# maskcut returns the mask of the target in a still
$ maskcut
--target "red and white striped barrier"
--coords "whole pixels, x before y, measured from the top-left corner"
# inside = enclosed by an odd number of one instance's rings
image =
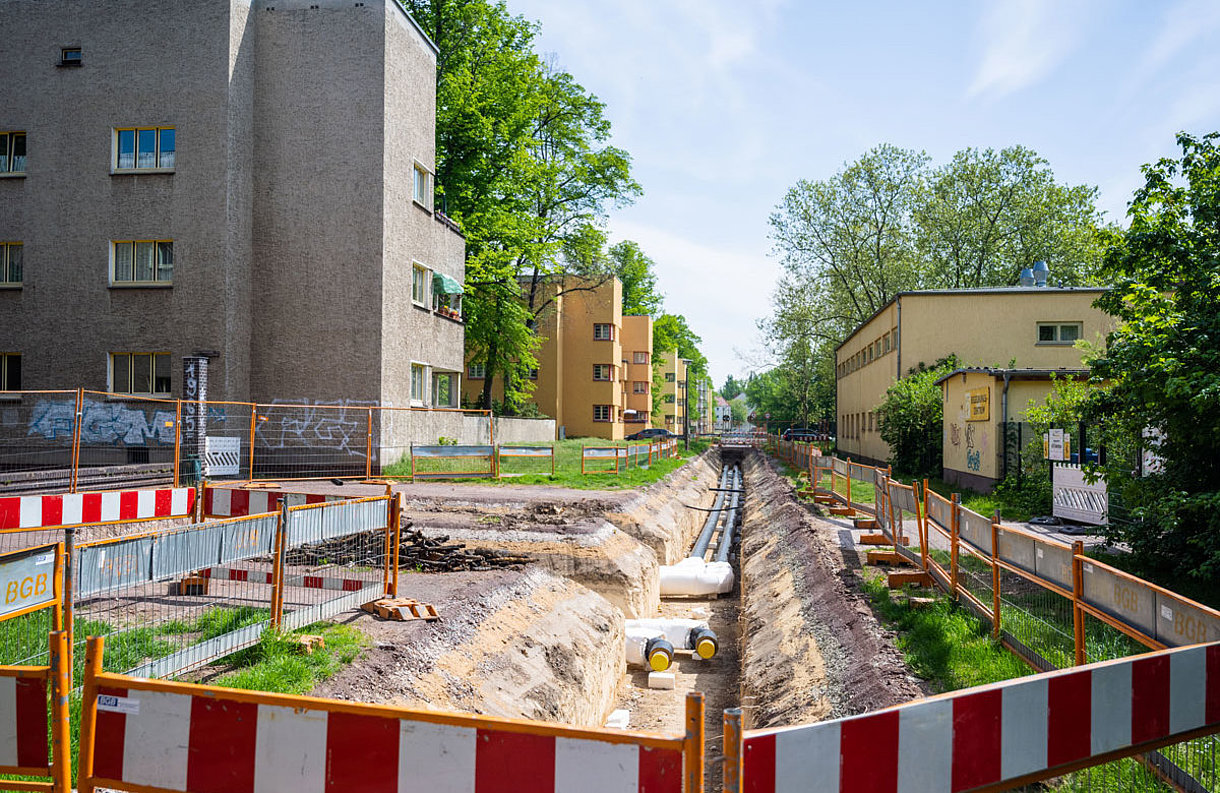
[[[1220,732],[1220,644],[1184,648],[1019,679],[924,700],[865,715],[785,729],[750,732],[744,739],[743,793],[784,793],[814,789],[852,793],[965,792],[983,786],[1050,776],[1052,771],[1112,753],[1123,753],[1210,728]]]
[[[77,525],[98,524],[180,517],[192,515],[196,491],[192,488],[166,488],[161,489],[112,491],[40,496],[19,496],[0,498],[0,529],[35,529]]]
[[[348,592],[357,591],[365,587],[380,582],[357,579],[311,575],[286,575],[284,581],[286,586]],[[269,584],[273,584],[273,574],[269,571],[221,567],[214,567],[200,570],[201,577],[214,579]]]
[[[347,496],[328,496],[317,494],[288,494],[276,491],[239,489],[232,488],[206,487],[204,495],[204,517],[239,517],[262,514],[278,510],[282,497],[289,496],[289,506],[347,500]]]
[[[37,769],[36,773],[46,774],[49,764],[48,741],[48,709],[47,680],[42,677],[11,676],[0,670],[0,773],[14,773],[13,769]]]
[[[98,685],[91,775],[80,782],[83,793],[95,786],[123,790],[189,791],[193,793],[311,791],[468,791],[472,793],[612,793],[680,793],[683,785],[683,754],[680,748],[649,748],[635,743],[629,733],[595,741],[587,733],[564,737],[562,728],[529,724],[510,729],[492,720],[436,716],[419,719],[397,717],[391,709],[159,682],[118,689],[112,676],[102,675]]]

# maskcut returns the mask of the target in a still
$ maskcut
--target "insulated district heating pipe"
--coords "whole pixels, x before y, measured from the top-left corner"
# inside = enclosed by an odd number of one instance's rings
[[[721,472],[719,488],[712,510],[708,516],[704,526],[688,557],[704,558],[706,554],[723,508],[726,494],[725,489],[729,478],[730,468],[724,467]]]
[[[733,490],[724,526],[721,533],[716,555],[716,562],[728,562],[733,542],[741,494],[735,491],[741,490],[741,477],[739,469],[734,467],[730,486]]]

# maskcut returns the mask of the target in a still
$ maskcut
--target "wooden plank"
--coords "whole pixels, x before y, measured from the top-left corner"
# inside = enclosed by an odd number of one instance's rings
[[[905,566],[910,565],[911,561],[897,551],[876,549],[867,551],[867,562],[870,564],[887,564]]]
[[[892,589],[901,588],[910,585],[916,585],[922,587],[930,587],[934,585],[930,574],[922,571],[898,571],[887,574],[887,585]]]

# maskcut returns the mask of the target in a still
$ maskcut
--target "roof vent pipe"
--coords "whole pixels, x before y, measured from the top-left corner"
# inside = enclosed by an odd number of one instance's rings
[[[1049,276],[1049,268],[1046,261],[1036,261],[1032,269],[1033,273],[1034,283],[1035,287],[1046,287]]]
[[[1021,287],[1033,287],[1035,282],[1034,276],[1032,268],[1025,268],[1020,271],[1019,282]]]

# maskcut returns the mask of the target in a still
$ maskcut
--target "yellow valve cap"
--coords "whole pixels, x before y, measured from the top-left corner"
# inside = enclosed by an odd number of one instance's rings
[[[709,659],[715,656],[717,650],[717,646],[715,642],[709,638],[704,638],[699,640],[696,646],[696,652],[702,659]]]
[[[672,655],[662,648],[656,648],[649,654],[649,665],[653,671],[661,672],[665,671],[670,667],[672,660]]]

